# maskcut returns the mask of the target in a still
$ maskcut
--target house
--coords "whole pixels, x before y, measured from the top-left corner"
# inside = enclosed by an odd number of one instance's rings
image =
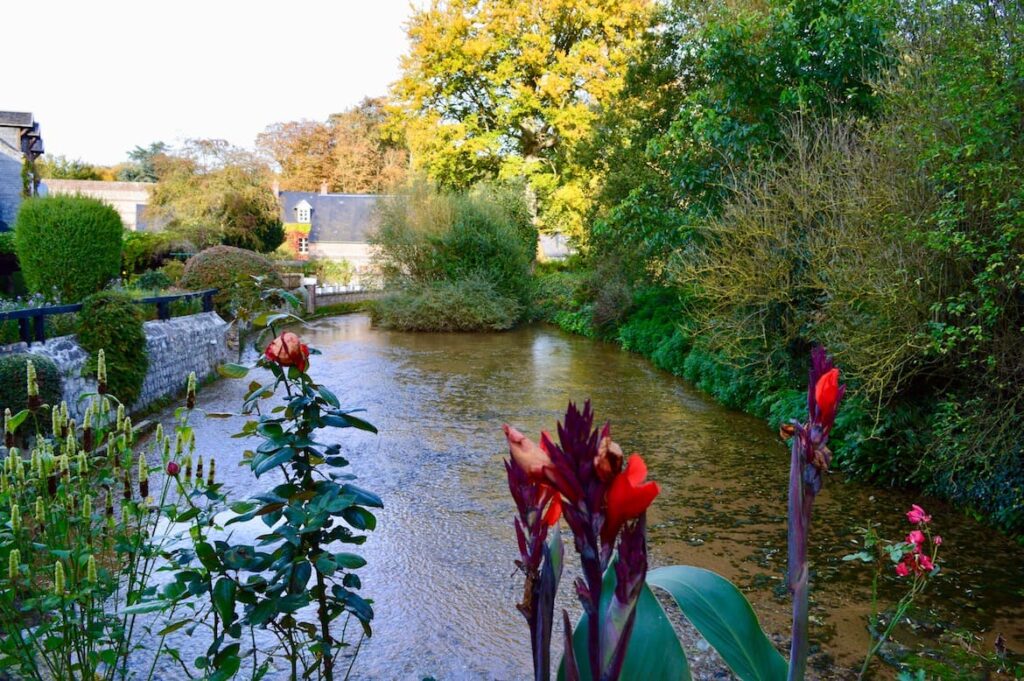
[[[346,260],[353,266],[358,274],[367,272],[371,265],[372,255],[369,237],[378,228],[377,206],[383,195],[329,193],[324,185],[319,192],[280,191],[275,185],[274,190],[279,202],[287,240],[296,258],[303,259],[318,257],[333,260]]]
[[[144,219],[144,211],[150,200],[150,193],[155,184],[144,182],[134,182],[52,179],[45,179],[44,184],[46,193],[50,195],[59,195],[63,194],[88,196],[99,199],[114,208],[119,214],[125,227],[132,231],[147,231]]]
[[[34,160],[44,153],[43,141],[38,123],[34,121],[32,113],[22,112],[0,111],[0,231],[7,231],[13,226],[14,220],[23,197],[35,195],[38,188],[38,179],[34,175]]]

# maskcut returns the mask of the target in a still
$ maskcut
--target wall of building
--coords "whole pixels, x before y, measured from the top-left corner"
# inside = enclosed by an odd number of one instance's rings
[[[230,357],[226,336],[229,325],[214,312],[210,312],[176,318],[166,321],[149,321],[144,324],[149,360],[149,365],[139,401],[132,407],[135,412],[162,398],[174,396],[184,391],[189,373],[194,371],[200,381],[214,372],[219,365],[228,361]],[[28,347],[23,343],[7,346],[2,352],[27,352],[48,357],[58,365],[62,374],[64,399],[73,415],[80,423],[85,403],[77,401],[80,395],[96,391],[95,376],[82,377],[82,370],[89,356],[73,336],[62,336]]]
[[[20,128],[0,126],[0,228],[12,229],[16,214],[22,198],[22,174],[23,156],[21,152]]]
[[[82,180],[48,179],[43,181],[48,195],[71,194],[79,194],[99,199],[116,209],[126,228],[135,231],[138,227],[137,223],[138,207],[148,205],[153,183],[137,182],[117,182]]]

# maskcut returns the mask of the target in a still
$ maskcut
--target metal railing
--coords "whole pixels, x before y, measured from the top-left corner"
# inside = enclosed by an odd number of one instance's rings
[[[19,325],[20,340],[30,345],[34,342],[45,342],[45,318],[49,316],[79,312],[84,308],[82,303],[47,306],[0,312],[0,323],[7,321],[17,321]],[[152,304],[156,306],[158,319],[166,321],[171,318],[170,306],[175,301],[202,298],[202,312],[213,312],[213,297],[219,289],[208,289],[201,291],[148,297],[132,301],[137,304],[144,305]]]

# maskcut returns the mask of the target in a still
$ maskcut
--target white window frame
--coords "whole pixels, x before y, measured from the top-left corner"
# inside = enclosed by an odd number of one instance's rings
[[[299,254],[305,255],[309,253],[309,240],[308,236],[300,236],[298,240],[298,250]]]
[[[306,207],[296,207],[296,218],[298,223],[309,224],[311,220],[311,209]]]

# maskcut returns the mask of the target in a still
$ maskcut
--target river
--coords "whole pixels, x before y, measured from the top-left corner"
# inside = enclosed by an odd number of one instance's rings
[[[374,330],[364,315],[320,319],[298,332],[324,354],[312,357],[312,376],[336,392],[345,406],[364,407],[379,436],[342,430],[327,436],[341,442],[362,485],[379,493],[386,503],[368,543],[357,549],[370,563],[360,571],[364,595],[375,600],[374,636],[360,650],[354,679],[525,679],[531,675],[527,626],[515,608],[522,582],[513,572],[517,552],[502,458],[507,454],[500,426],[507,420],[531,435],[553,427],[569,400],[592,399],[599,419],[611,419],[614,437],[629,452],[640,451],[663,490],[649,514],[652,564],[686,563],[710,568],[734,580],[749,596],[766,630],[781,636],[788,628],[789,601],[785,593],[785,500],[789,451],[762,421],[724,409],[684,382],[615,347],[538,325],[500,334],[410,334]],[[902,515],[912,502],[924,505],[943,538],[943,574],[926,594],[926,624],[900,628],[900,640],[912,645],[949,641],[957,630],[979,650],[989,650],[1000,632],[1014,651],[1024,651],[1024,549],[941,503],[909,493],[867,487],[832,476],[819,498],[812,528],[812,643],[822,649],[816,659],[827,667],[857,665],[869,643],[864,622],[869,608],[869,568],[840,560],[854,550],[859,528],[876,521],[885,537],[900,538],[909,530]],[[217,455],[219,477],[240,497],[277,483],[271,474],[254,483],[247,467],[238,467],[243,441],[231,438],[243,421],[237,418],[200,420],[197,435],[200,452]],[[199,408],[211,411],[237,410],[248,381],[222,380],[200,391]],[[881,586],[885,603],[899,595],[897,579],[888,577]],[[565,577],[560,605],[578,613]],[[158,415],[170,425],[172,409]]]

